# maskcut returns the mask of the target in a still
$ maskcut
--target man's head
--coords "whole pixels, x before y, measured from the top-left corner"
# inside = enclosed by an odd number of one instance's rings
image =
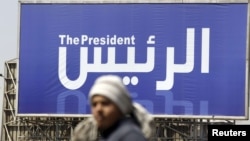
[[[91,110],[95,120],[96,120],[97,124],[100,129],[104,129],[104,130],[108,128],[114,124],[117,121],[123,117],[123,115],[121,111],[114,102],[113,102],[109,99],[103,96],[99,95],[96,95],[92,97],[91,102]]]
[[[105,129],[110,127],[111,126],[118,120],[124,116],[132,111],[132,104],[130,96],[127,90],[120,77],[115,75],[105,75],[96,79],[95,83],[94,84],[90,90],[89,97],[91,103],[91,107],[92,113],[99,127],[100,128]]]

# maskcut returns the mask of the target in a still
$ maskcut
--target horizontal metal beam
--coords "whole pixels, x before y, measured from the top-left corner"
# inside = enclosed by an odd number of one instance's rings
[[[20,3],[248,3],[250,0],[19,0]]]

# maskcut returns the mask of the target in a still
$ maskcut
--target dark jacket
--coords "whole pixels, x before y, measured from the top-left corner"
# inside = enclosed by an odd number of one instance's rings
[[[102,132],[101,133],[101,137],[100,141],[146,141],[146,139],[143,134],[138,125],[138,124],[131,119],[129,118],[125,118],[119,121],[114,125],[108,129]]]

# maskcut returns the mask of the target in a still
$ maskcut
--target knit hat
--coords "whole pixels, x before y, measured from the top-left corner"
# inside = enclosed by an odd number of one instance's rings
[[[96,95],[100,95],[106,97],[116,104],[120,110],[121,110],[124,115],[128,114],[132,111],[133,107],[132,103],[131,98],[127,89],[122,80],[119,76],[115,75],[104,75],[97,78],[89,92],[89,99],[91,102],[91,98]]]

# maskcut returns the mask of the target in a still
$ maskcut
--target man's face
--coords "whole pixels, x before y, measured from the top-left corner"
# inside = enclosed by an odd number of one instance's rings
[[[91,101],[91,107],[92,113],[97,123],[99,128],[103,130],[104,130],[110,127],[111,126],[118,120],[122,117],[122,114],[120,110],[112,101],[105,97],[103,96],[97,95],[93,97]]]

